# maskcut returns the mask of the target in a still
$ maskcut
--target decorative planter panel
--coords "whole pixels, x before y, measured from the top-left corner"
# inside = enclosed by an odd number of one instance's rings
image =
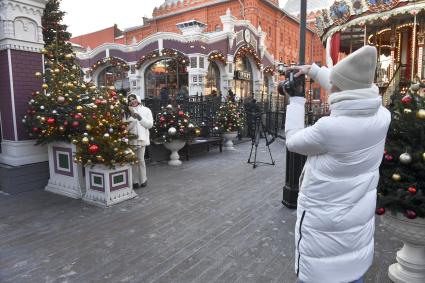
[[[164,144],[164,146],[165,148],[171,151],[170,159],[168,163],[169,165],[176,166],[181,165],[182,163],[179,159],[180,155],[179,157],[178,151],[184,147],[185,145],[185,141],[181,140],[174,140],[172,141]]]
[[[44,190],[66,196],[78,199],[78,198],[82,198],[84,187],[83,169],[82,166],[73,162],[73,156],[76,151],[75,145],[65,142],[56,142],[48,144],[49,169],[50,177],[47,185]]]
[[[137,196],[132,187],[132,173],[130,165],[126,165],[112,169],[102,165],[86,166],[86,192],[83,198],[86,201],[93,204],[103,206],[110,206],[135,197]]]

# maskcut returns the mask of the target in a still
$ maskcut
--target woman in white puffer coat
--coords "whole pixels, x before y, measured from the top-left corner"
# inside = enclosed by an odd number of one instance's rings
[[[137,136],[137,138],[129,142],[136,148],[136,153],[139,163],[132,166],[133,184],[133,188],[145,187],[147,184],[147,180],[145,158],[144,160],[146,146],[150,145],[150,137],[149,130],[153,125],[153,118],[151,110],[141,104],[139,98],[134,94],[127,95],[128,111],[129,116],[125,119],[128,123],[128,131],[133,134]]]
[[[332,92],[329,99],[331,113],[329,117],[324,117],[311,127],[304,128],[305,99],[301,97],[291,97],[286,119],[286,143],[288,150],[308,156],[300,181],[300,189],[298,199],[295,239],[296,248],[295,267],[299,282],[316,283],[362,282],[362,278],[373,262],[376,197],[376,189],[379,178],[379,167],[381,163],[387,133],[391,119],[389,111],[382,106],[382,100],[377,87],[373,83],[377,56],[375,47],[366,46],[351,54],[331,69],[320,68],[316,65],[293,67],[299,70],[296,76],[306,74]]]

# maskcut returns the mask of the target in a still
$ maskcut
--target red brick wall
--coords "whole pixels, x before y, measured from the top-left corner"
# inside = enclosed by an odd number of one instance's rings
[[[98,46],[104,43],[111,43],[115,42],[115,31],[116,27],[112,25],[112,27],[92,33],[87,34],[71,38],[71,42],[85,47],[89,47],[93,49]]]
[[[12,71],[13,76],[14,92],[15,108],[17,124],[18,140],[25,140],[29,138],[21,121],[27,110],[29,97],[30,97],[32,92],[41,89],[42,79],[37,78],[34,76],[35,72],[42,72],[42,54],[23,51],[11,50]]]

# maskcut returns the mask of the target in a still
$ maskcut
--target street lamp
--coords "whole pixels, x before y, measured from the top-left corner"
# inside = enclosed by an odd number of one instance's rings
[[[299,188],[299,179],[307,157],[296,153],[290,152],[287,149],[286,154],[286,172],[285,185],[283,188],[283,195],[282,202],[286,207],[291,208],[296,208]],[[306,32],[306,16],[307,0],[301,0],[300,23],[300,39],[299,62],[300,66],[305,64],[305,54]],[[305,91],[305,81],[303,88]]]

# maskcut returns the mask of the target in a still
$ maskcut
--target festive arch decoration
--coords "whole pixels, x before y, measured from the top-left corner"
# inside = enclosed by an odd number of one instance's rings
[[[244,45],[239,48],[240,49],[236,52],[235,59],[242,58],[246,56],[249,56],[253,58],[255,62],[258,69],[260,69],[261,65],[261,60],[256,51],[252,46]]]
[[[226,64],[226,60],[224,55],[221,52],[217,51],[213,51],[213,53],[212,51],[208,57],[208,61],[212,62],[213,61],[218,61],[224,64],[224,65]]]
[[[142,56],[137,62],[135,66],[136,69],[140,69],[140,68],[143,64],[145,62],[152,59],[156,59],[171,58],[176,60],[181,64],[188,66],[189,64],[189,57],[180,52],[176,50],[172,49],[165,48],[160,51],[159,50],[155,50],[147,54]]]
[[[125,60],[115,57],[106,57],[102,59],[97,61],[97,62],[90,67],[88,71],[89,75],[91,75],[95,72],[94,71],[103,66],[114,66],[119,68],[123,71],[129,72],[129,66]]]

